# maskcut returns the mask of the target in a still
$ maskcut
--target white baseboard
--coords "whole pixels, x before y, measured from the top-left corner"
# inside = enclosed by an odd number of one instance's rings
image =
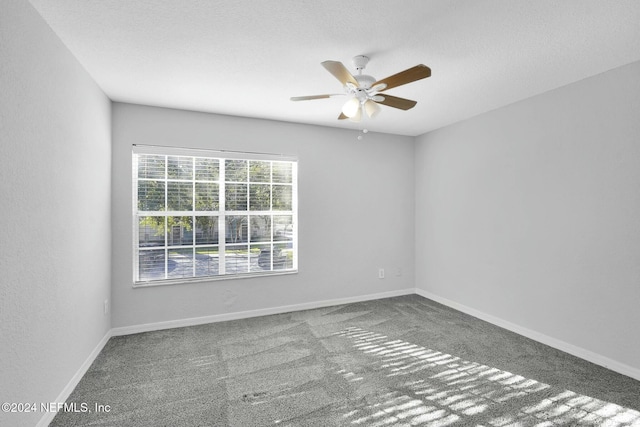
[[[86,359],[65,387],[54,401],[55,402],[65,402],[78,384],[96,358],[100,353],[108,341],[111,337],[111,330],[109,330],[100,341]],[[57,412],[46,412],[37,424],[36,427],[47,427],[51,423]]]
[[[399,290],[352,297],[350,297],[305,303],[276,307],[214,315],[144,324],[114,328],[111,330],[112,336],[119,336],[151,331],[198,325],[217,322],[233,320],[298,311],[332,306],[378,299],[414,294],[416,293],[414,288]]]
[[[521,326],[478,310],[418,288],[416,288],[416,294],[472,316],[521,335],[570,354],[624,375],[625,375],[640,381],[640,369],[638,369],[607,357],[541,333]]]

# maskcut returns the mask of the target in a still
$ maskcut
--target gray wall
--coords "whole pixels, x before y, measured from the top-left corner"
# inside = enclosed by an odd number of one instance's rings
[[[640,165],[640,63],[634,63],[418,137],[416,148],[416,286],[435,295],[609,358],[636,369],[640,369]]]
[[[3,0],[0,11],[0,194],[4,208],[0,239],[0,402],[53,402],[111,328],[276,307],[409,289],[416,285],[423,290],[640,369],[640,285],[640,78],[640,63],[632,64],[416,138],[374,134],[359,143],[353,131],[130,105],[110,102],[31,6],[22,0]],[[131,147],[133,143],[284,153],[299,157],[300,271],[297,275],[206,282],[139,289],[132,289]],[[34,425],[43,415],[38,413],[20,415],[0,413],[0,425]],[[103,314],[103,300],[112,297],[113,317]],[[376,277],[380,266],[388,271],[384,281]]]
[[[31,5],[24,0],[2,0],[0,10],[0,197],[3,206],[0,233],[0,402],[53,402],[110,329],[110,317],[103,314],[103,302],[110,294],[110,102]],[[27,414],[8,414],[0,411],[0,426],[35,425],[43,415],[39,412]]]
[[[114,103],[113,108],[113,162],[112,166],[113,206],[112,212],[113,238],[113,328],[270,308],[414,288],[413,241],[414,214],[413,193],[413,138],[370,133],[361,141],[356,140],[357,132],[331,128]],[[144,144],[275,153],[298,156],[299,162],[299,274],[292,275],[206,282],[132,289],[132,211],[131,144]],[[387,270],[386,279],[377,279],[379,266]],[[399,267],[403,275],[395,275]]]

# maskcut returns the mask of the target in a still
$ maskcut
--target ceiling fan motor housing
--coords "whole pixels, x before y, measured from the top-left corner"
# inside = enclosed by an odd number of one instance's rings
[[[364,74],[360,74],[355,76],[354,77],[358,83],[360,88],[364,89],[368,89],[376,82],[375,78],[369,75]]]

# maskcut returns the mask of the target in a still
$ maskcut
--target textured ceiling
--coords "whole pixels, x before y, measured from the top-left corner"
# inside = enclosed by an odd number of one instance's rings
[[[158,106],[357,129],[363,126],[373,131],[407,135],[417,135],[632,62],[640,60],[640,0],[350,0],[246,0],[226,1],[204,0],[30,0],[34,6],[112,100]],[[380,115],[359,124],[337,120],[344,97],[292,103],[290,96],[342,93],[341,84],[319,64],[329,59],[343,62],[353,72],[351,57],[363,53],[371,58],[365,72],[379,79],[421,63],[430,66],[433,77],[389,90],[389,94],[419,101],[413,110],[402,111],[383,106]]]

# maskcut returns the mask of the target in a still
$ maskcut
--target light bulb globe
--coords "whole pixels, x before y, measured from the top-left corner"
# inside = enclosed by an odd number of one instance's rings
[[[350,98],[343,106],[342,109],[342,113],[346,116],[350,118],[352,118],[358,114],[359,114],[360,108],[360,102],[357,98],[353,97],[354,98]]]

